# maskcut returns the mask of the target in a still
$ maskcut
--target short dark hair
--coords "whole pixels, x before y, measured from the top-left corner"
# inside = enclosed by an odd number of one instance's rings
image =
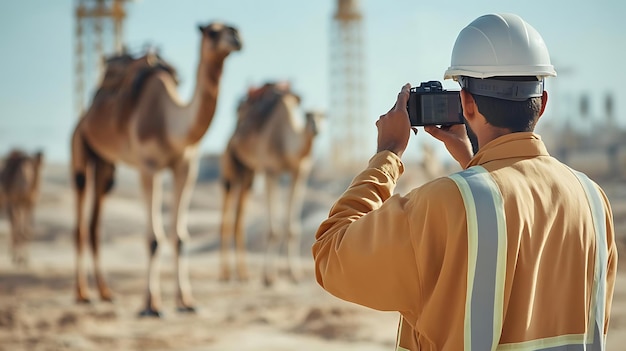
[[[511,130],[511,132],[530,132],[534,130],[537,121],[542,107],[542,97],[536,97],[530,98],[524,101],[514,101],[501,99],[473,94],[472,95],[479,111],[485,118],[490,125]],[[492,79],[515,81],[530,81],[537,80],[537,77],[495,77]]]

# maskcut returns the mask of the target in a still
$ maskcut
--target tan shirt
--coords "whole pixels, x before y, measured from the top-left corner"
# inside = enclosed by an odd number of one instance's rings
[[[327,291],[342,299],[383,311],[399,311],[403,317],[400,346],[412,350],[462,350],[467,277],[467,224],[464,206],[458,187],[447,177],[436,179],[403,196],[393,193],[398,177],[403,173],[403,164],[395,154],[384,150],[370,159],[368,168],[358,175],[332,208],[328,218],[319,227],[312,250],[315,260],[317,281]],[[549,155],[539,136],[532,133],[514,133],[499,138],[483,146],[467,166],[480,165],[487,169],[502,193],[506,218],[507,252],[502,335],[499,343],[513,343],[569,334],[583,334],[587,326],[595,258],[595,234],[591,215],[584,191],[577,178],[561,163]],[[608,200],[602,191],[604,199],[609,257],[608,261],[605,334],[608,327],[617,263],[617,251],[614,239],[612,214]]]

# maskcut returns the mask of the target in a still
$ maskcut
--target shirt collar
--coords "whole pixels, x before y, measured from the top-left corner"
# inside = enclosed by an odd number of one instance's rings
[[[517,132],[504,135],[493,140],[482,147],[470,161],[466,168],[476,165],[484,164],[491,161],[512,158],[527,158],[539,156],[550,156],[544,144],[539,135],[531,132]]]

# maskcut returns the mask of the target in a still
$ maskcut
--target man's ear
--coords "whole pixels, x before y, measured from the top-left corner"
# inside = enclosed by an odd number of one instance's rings
[[[541,117],[545,110],[548,99],[548,95],[547,91],[544,90],[542,96],[541,109],[538,117]]]
[[[468,120],[472,120],[475,116],[477,112],[477,108],[473,96],[466,90],[464,89],[460,91],[460,96],[463,113],[464,117]]]

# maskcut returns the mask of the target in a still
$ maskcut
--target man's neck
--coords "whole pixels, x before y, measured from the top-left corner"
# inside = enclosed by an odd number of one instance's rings
[[[477,135],[478,142],[479,148],[500,137],[512,133],[511,129],[490,126],[487,128],[483,128]]]

